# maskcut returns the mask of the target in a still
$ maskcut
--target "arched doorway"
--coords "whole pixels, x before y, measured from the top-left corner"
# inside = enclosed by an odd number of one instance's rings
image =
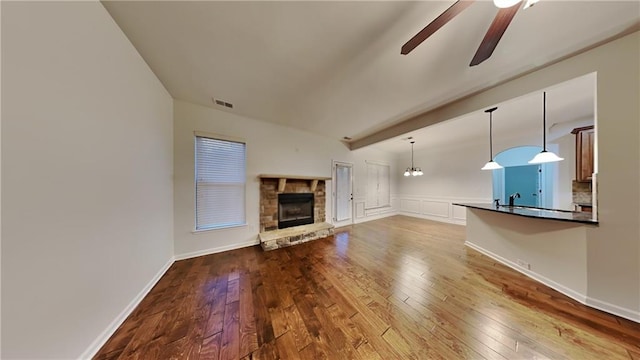
[[[511,194],[520,193],[520,198],[516,199],[515,204],[519,205],[552,208],[554,199],[554,181],[557,169],[557,163],[550,163],[533,165],[528,163],[534,156],[542,150],[540,146],[520,146],[505,150],[497,154],[494,159],[505,168],[493,171],[493,199],[500,199],[500,204],[507,204]]]

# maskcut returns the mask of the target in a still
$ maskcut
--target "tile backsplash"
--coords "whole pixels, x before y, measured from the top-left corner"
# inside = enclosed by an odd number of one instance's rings
[[[572,183],[572,198],[574,203],[583,204],[592,204],[592,196],[591,183],[579,182],[574,180]]]

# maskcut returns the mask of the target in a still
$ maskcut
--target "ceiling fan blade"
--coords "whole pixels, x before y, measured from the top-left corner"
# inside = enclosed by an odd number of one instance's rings
[[[512,7],[500,9],[486,33],[484,38],[473,58],[469,66],[474,66],[480,64],[491,56],[501,38],[512,20],[520,8],[521,6],[521,1]]]
[[[406,55],[419,45],[439,29],[461,12],[473,3],[473,0],[458,0],[451,6],[403,45],[401,49],[401,54]]]

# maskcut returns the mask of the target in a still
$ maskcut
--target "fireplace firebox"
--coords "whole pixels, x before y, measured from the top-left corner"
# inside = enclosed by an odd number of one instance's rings
[[[314,223],[314,193],[282,193],[278,195],[278,228],[281,229],[296,226],[310,224]]]

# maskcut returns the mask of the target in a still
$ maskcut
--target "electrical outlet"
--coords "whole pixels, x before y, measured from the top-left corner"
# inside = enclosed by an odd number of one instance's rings
[[[517,259],[516,262],[517,265],[528,270],[532,269],[531,268],[531,265],[525,261],[520,259]]]

